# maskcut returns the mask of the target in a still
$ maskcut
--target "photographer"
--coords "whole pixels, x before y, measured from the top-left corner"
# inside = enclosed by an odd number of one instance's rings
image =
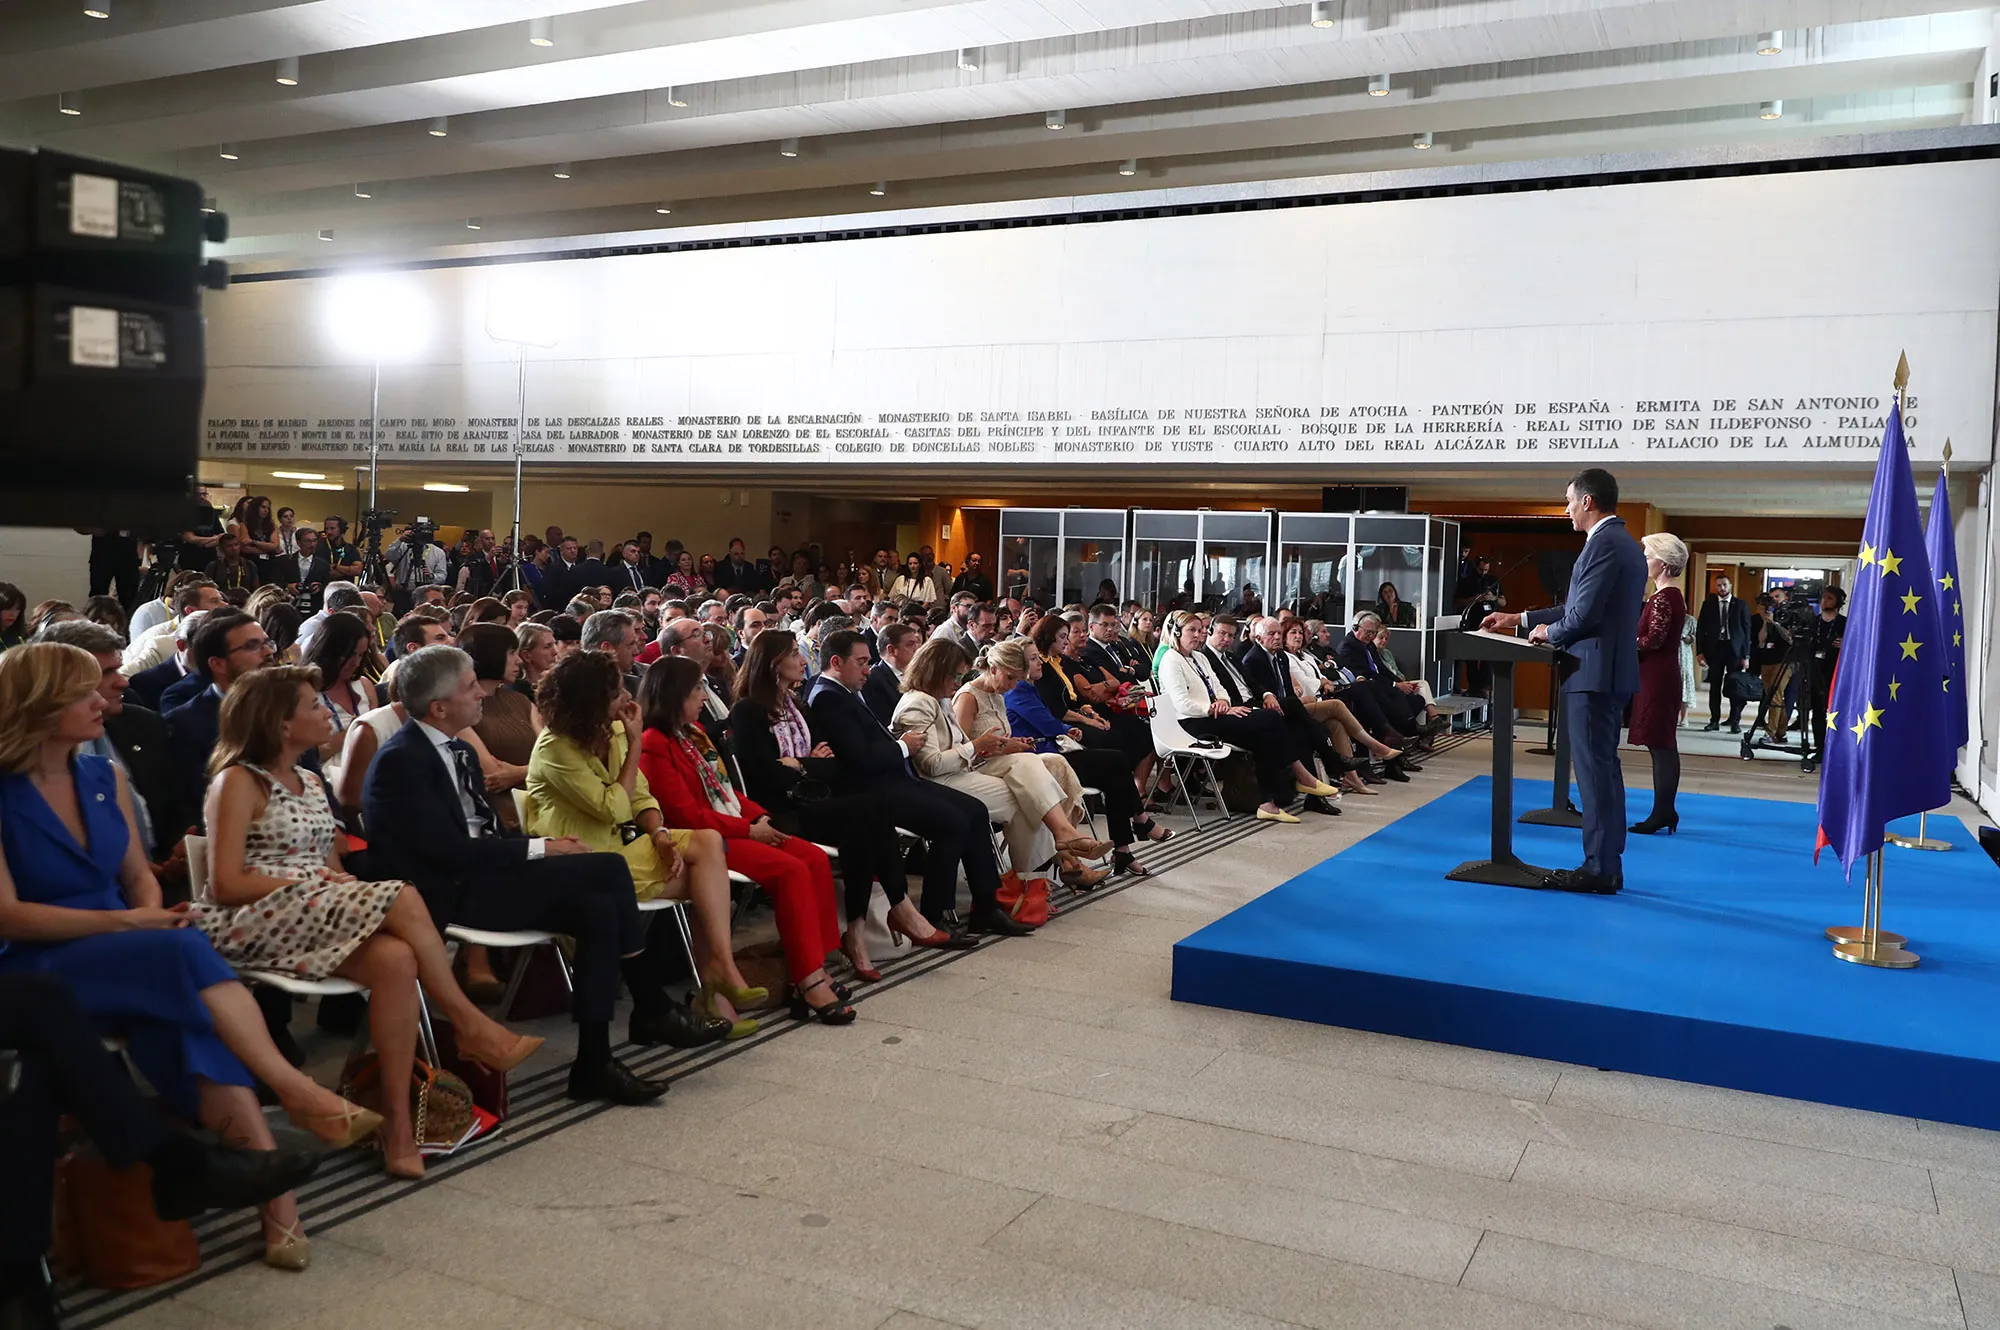
[[[1801,686],[1802,726],[1811,725],[1812,747],[1802,765],[1802,771],[1809,773],[1817,770],[1824,748],[1829,694],[1848,620],[1842,611],[1846,594],[1837,587],[1828,587],[1821,593],[1819,614],[1811,621],[1806,634],[1799,640],[1805,645],[1804,678]]]
[[[384,554],[385,567],[399,610],[413,601],[426,586],[446,587],[449,580],[448,558],[444,549],[434,542],[436,527],[420,516]]]
[[[1750,643],[1750,671],[1759,678],[1766,732],[1774,742],[1781,742],[1787,725],[1781,681],[1791,649],[1792,635],[1783,622],[1787,596],[1785,588],[1777,587],[1757,598],[1757,611],[1752,615]]]

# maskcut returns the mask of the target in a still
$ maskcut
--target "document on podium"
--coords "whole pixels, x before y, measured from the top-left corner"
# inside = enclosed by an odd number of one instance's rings
[[[1472,638],[1506,643],[1514,647],[1545,651],[1553,655],[1557,649],[1545,642],[1532,642],[1524,635],[1494,632],[1483,629],[1465,630],[1465,635]]]

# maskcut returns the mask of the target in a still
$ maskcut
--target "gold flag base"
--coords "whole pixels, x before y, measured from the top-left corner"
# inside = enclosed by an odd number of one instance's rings
[[[1834,956],[1845,961],[1878,968],[1904,969],[1915,968],[1921,959],[1916,953],[1882,942],[1871,945],[1865,942],[1840,943],[1833,948]]]
[[[1920,957],[1907,949],[1907,938],[1881,929],[1880,923],[1884,851],[1879,849],[1866,856],[1863,923],[1858,926],[1836,925],[1824,929],[1825,936],[1834,943],[1833,956],[1846,962],[1878,968],[1909,969],[1919,965]]]
[[[1953,846],[1947,842],[1927,838],[1927,812],[1920,814],[1919,828],[1916,837],[1908,837],[1891,833],[1885,835],[1885,839],[1890,843],[1902,848],[1923,851],[1939,852],[1952,850]]]
[[[1843,926],[1829,926],[1824,931],[1826,938],[1835,944],[1859,944],[1867,941],[1869,931],[1865,925],[1847,925]],[[1907,945],[1908,940],[1905,936],[1884,930],[1877,930],[1875,935],[1879,944],[1901,948]]]

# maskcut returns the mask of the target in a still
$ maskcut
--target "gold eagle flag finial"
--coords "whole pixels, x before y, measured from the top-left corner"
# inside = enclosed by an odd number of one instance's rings
[[[1910,374],[1906,352],[1900,352],[1899,358],[1893,381],[1895,390],[1898,395],[1903,393],[1909,380]]]
[[[1951,459],[1952,455],[1952,450],[1951,441],[1948,437],[1943,448],[1943,460],[1947,465]]]

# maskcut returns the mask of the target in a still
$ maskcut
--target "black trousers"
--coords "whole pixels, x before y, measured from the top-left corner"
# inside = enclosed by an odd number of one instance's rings
[[[869,788],[869,796],[879,804],[892,826],[905,828],[922,838],[928,846],[920,905],[921,912],[935,924],[956,905],[956,885],[959,868],[963,864],[975,910],[993,906],[1000,882],[986,805],[975,797],[935,783],[909,778],[881,781]]]
[[[1337,690],[1334,697],[1344,703],[1366,732],[1378,739],[1392,732],[1403,732],[1386,711],[1379,693],[1365,680],[1358,680],[1353,684]]]
[[[1710,666],[1709,695],[1711,720],[1722,720],[1721,704],[1726,692],[1726,680],[1738,672],[1736,660],[1729,660],[1720,667]],[[1744,703],[1740,698],[1730,699],[1730,708],[1726,723],[1733,727],[1739,725]]]
[[[0,1047],[20,1052],[22,1080],[14,1094],[0,1100],[0,1262],[19,1263],[40,1259],[49,1249],[58,1117],[65,1112],[77,1115],[105,1158],[116,1168],[125,1168],[153,1154],[168,1138],[170,1129],[159,1113],[139,1094],[117,1059],[102,1048],[99,1035],[66,983],[53,976],[36,973],[0,974]]]
[[[891,907],[908,896],[901,845],[892,820],[880,801],[866,795],[846,795],[830,799],[794,805],[791,809],[772,813],[772,823],[782,831],[839,849],[837,868],[844,885],[844,903],[848,921],[856,922],[865,916],[873,882],[879,877]]]
[[[1344,765],[1333,747],[1324,723],[1314,718],[1296,697],[1288,696],[1280,700],[1281,712],[1302,748],[1320,759],[1328,778],[1337,781]]]
[[[1132,821],[1142,810],[1131,764],[1119,753],[1107,750],[1086,748],[1061,754],[1081,784],[1101,790],[1112,842],[1121,849],[1134,841]]]
[[[575,938],[573,1018],[579,1023],[608,1022],[613,1018],[621,976],[620,958],[643,951],[649,934],[638,910],[634,886],[626,861],[615,853],[552,856],[527,862],[512,871],[482,877],[457,900],[455,917],[441,917],[437,901],[425,895],[440,932],[449,924],[496,931],[535,930],[566,934]]]
[[[1197,737],[1212,737],[1248,751],[1255,763],[1262,800],[1282,807],[1290,802],[1296,789],[1291,766],[1305,756],[1282,713],[1261,709],[1244,716],[1231,715],[1198,717],[1180,721],[1181,728]]]
[[[128,613],[135,607],[140,575],[138,563],[103,564],[94,562],[89,565],[89,595],[93,597],[105,594],[115,586],[115,594]]]

